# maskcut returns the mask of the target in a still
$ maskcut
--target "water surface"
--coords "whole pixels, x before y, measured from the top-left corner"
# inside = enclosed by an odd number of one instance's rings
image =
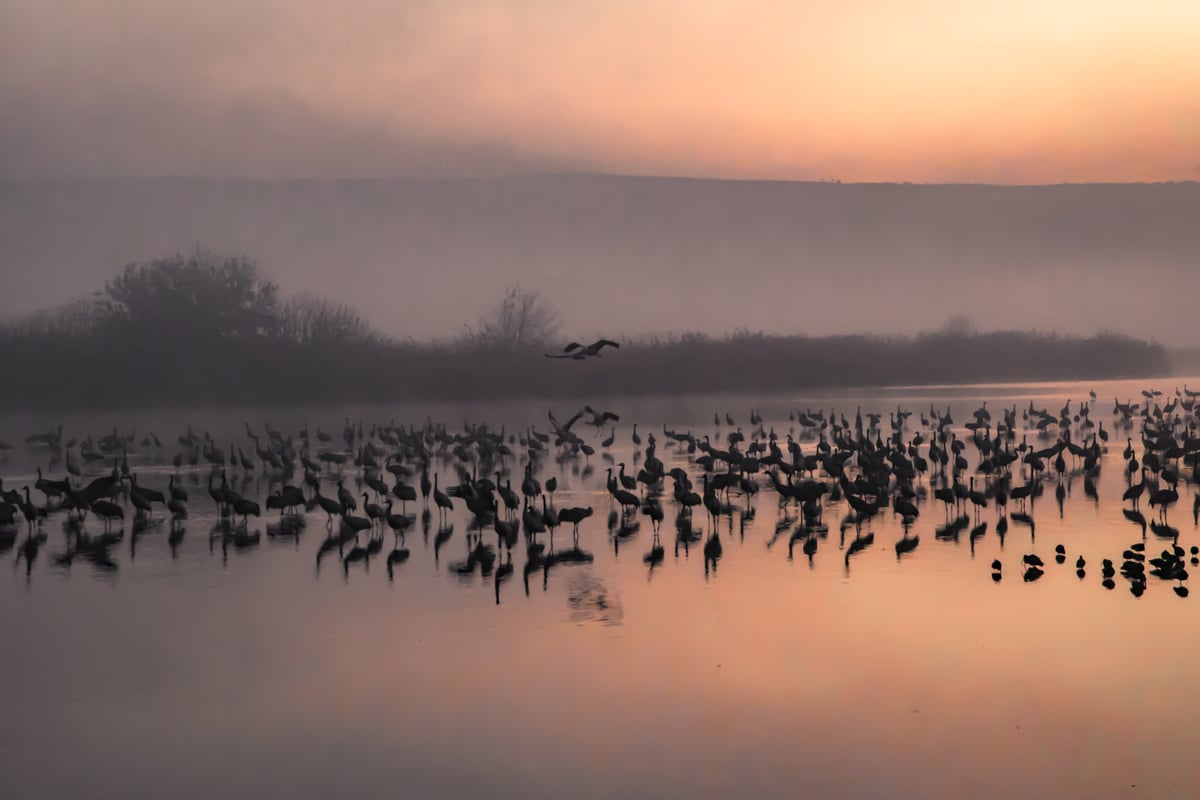
[[[511,580],[453,574],[467,552],[468,515],[457,502],[453,533],[435,555],[438,521],[406,535],[412,557],[389,577],[381,559],[344,571],[335,558],[316,565],[325,515],[312,511],[299,539],[263,536],[258,547],[223,547],[202,466],[182,471],[193,501],[182,541],[170,547],[167,522],[112,548],[116,570],[53,563],[65,544],[61,512],[43,523],[48,539],[29,571],[17,560],[23,529],[6,555],[13,567],[0,580],[1,679],[8,688],[6,725],[0,726],[0,797],[373,797],[392,790],[412,796],[577,797],[1188,797],[1200,793],[1200,778],[1190,762],[1200,740],[1191,712],[1200,704],[1196,679],[1198,605],[1153,578],[1139,599],[1119,577],[1113,590],[1102,588],[1099,564],[1143,537],[1122,515],[1124,436],[1113,427],[1112,398],[1140,400],[1141,383],[871,389],[818,397],[649,398],[604,403],[622,416],[609,457],[562,461],[544,460],[539,477],[559,476],[556,506],[593,505],[597,514],[581,526],[580,545],[595,561],[531,574],[528,594],[523,584],[524,547],[517,548]],[[605,467],[633,457],[629,425],[660,434],[659,457],[699,475],[685,453],[662,447],[661,426],[712,434],[714,412],[730,413],[748,434],[751,407],[782,437],[789,431],[788,410],[820,407],[854,413],[949,406],[959,427],[985,398],[994,411],[1013,403],[1057,409],[1097,391],[1091,417],[1112,433],[1092,503],[1076,476],[1060,517],[1051,482],[1035,510],[1036,536],[1014,524],[1001,545],[990,508],[988,533],[976,542],[935,539],[946,512],[930,496],[910,534],[921,537],[917,549],[897,558],[901,521],[886,513],[869,523],[876,542],[847,562],[838,526],[844,502],[825,510],[831,529],[811,563],[775,534],[778,498],[766,487],[749,503],[755,513],[720,520],[723,558],[709,570],[698,548],[675,550],[674,507],[667,503],[664,562],[652,569],[642,559],[652,545],[648,518],[635,535],[615,539],[606,528]],[[340,433],[342,418],[422,424],[427,417],[460,431],[464,420],[547,431],[546,409],[565,419],[575,410],[559,401],[497,405],[144,413],[45,417],[34,413],[0,419],[0,438],[15,445],[0,466],[6,488],[31,484],[47,453],[21,445],[24,436],[62,421],[67,436],[154,429],[167,447],[129,455],[144,484],[165,488],[177,437],[187,424],[246,447],[242,421],[294,432],[305,424]],[[1180,485],[1181,503],[1170,513],[1185,548],[1199,541],[1190,514],[1192,489]],[[1019,563],[1025,553],[1039,553],[1049,567],[1036,583],[1022,582]],[[257,475],[233,486],[262,501],[268,483]],[[989,564],[1002,559],[1004,580],[992,582]],[[1083,580],[1073,570],[1078,554],[1090,563]],[[1068,552],[1067,565],[1052,562],[1058,543]],[[267,517],[248,527],[266,533]],[[1173,396],[1174,379],[1157,385]]]

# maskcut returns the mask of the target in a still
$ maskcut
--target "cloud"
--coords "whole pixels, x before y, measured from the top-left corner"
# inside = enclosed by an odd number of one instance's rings
[[[462,174],[593,170],[765,178],[840,178],[847,181],[971,181],[1156,180],[1189,176],[1199,115],[1200,62],[1192,57],[1200,5],[1186,0],[1165,0],[1149,12],[1136,4],[1016,0],[1001,7],[950,0],[825,2],[630,0],[590,3],[579,0],[427,0],[414,4],[369,0],[333,5],[314,0],[7,0],[0,36],[0,177],[55,175],[210,175],[267,177]]]
[[[584,169],[591,165],[587,158],[558,156],[519,145],[481,120],[474,124],[432,123],[479,65],[477,57],[452,58],[454,70],[442,64],[452,53],[428,36],[444,25],[438,0],[421,10],[385,6],[332,13],[306,0],[294,4],[265,0],[159,3],[142,0],[114,0],[110,5],[64,0],[53,10],[32,0],[13,0],[15,7],[0,40],[6,69],[0,71],[0,177],[81,176],[133,176],[344,177],[406,175],[487,175]],[[375,59],[387,59],[391,76],[382,81]],[[421,67],[433,53],[439,66],[432,71]]]
[[[583,159],[563,159],[521,152],[506,141],[413,135],[396,130],[384,121],[340,115],[275,92],[230,98],[207,99],[150,89],[116,88],[95,92],[84,103],[58,104],[27,94],[4,92],[0,86],[0,104],[10,120],[0,131],[0,177],[19,178],[46,176],[233,176],[257,178],[485,175],[582,170],[593,166]]]

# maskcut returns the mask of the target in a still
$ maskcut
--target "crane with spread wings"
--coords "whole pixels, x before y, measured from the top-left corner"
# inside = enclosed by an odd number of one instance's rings
[[[571,431],[571,427],[585,414],[584,410],[580,410],[571,417],[565,423],[561,423],[557,420],[552,411],[548,411],[548,417],[555,434],[556,444],[576,442],[582,442],[582,440],[578,435]]]
[[[569,343],[560,354],[545,353],[545,358],[560,359],[583,360],[593,357],[602,357],[601,350],[607,346],[619,349],[619,343],[606,339],[600,339],[586,346],[576,342]]]
[[[555,434],[556,444],[582,444],[583,440],[570,429],[585,415],[590,416],[585,422],[599,430],[611,422],[619,421],[619,415],[610,411],[599,411],[587,405],[568,419],[565,423],[561,423],[554,415],[552,411],[548,411],[548,417]]]

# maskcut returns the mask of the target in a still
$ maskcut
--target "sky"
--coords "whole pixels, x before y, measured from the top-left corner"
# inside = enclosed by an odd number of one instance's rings
[[[836,2],[765,0],[430,0],[423,2],[289,0],[5,0],[0,18],[0,178],[69,176],[358,177],[592,172],[806,180],[1027,183],[1158,181],[1200,179],[1200,4],[1192,0],[974,0],[844,0]]]

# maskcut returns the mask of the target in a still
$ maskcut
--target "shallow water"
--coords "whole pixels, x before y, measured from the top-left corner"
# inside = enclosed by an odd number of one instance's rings
[[[209,535],[218,519],[204,487],[207,467],[184,469],[191,516],[173,553],[167,523],[114,545],[110,571],[77,559],[67,568],[53,563],[67,542],[60,512],[43,524],[49,538],[29,569],[18,559],[23,528],[6,554],[13,567],[0,577],[0,678],[8,689],[6,724],[0,727],[0,798],[375,796],[391,790],[414,796],[577,797],[1185,797],[1200,794],[1200,776],[1190,762],[1200,736],[1191,714],[1200,701],[1193,665],[1200,654],[1200,605],[1153,578],[1139,599],[1118,574],[1113,591],[1102,588],[1099,564],[1143,537],[1122,514],[1124,436],[1113,428],[1112,398],[1140,400],[1141,382],[876,389],[816,397],[650,398],[599,403],[622,414],[610,460],[594,455],[589,478],[582,462],[544,460],[538,477],[559,476],[556,506],[593,505],[597,514],[581,526],[580,545],[595,561],[534,571],[523,587],[524,546],[517,547],[511,579],[453,574],[467,553],[468,514],[456,500],[453,535],[438,549],[436,516],[426,535],[419,520],[405,539],[412,557],[389,576],[382,557],[344,570],[334,554],[316,566],[326,516],[312,511],[298,540],[265,536],[271,517],[249,521],[262,543],[244,550]],[[606,529],[605,469],[612,460],[634,463],[629,424],[660,435],[660,459],[698,474],[684,453],[662,447],[661,426],[712,434],[712,412],[731,412],[746,432],[752,407],[783,437],[791,408],[883,411],[900,406],[919,412],[949,405],[959,426],[985,398],[994,413],[1013,403],[1057,409],[1096,390],[1092,418],[1112,433],[1092,503],[1075,477],[1060,518],[1051,481],[1035,508],[1036,536],[1013,524],[1002,546],[990,508],[984,538],[935,539],[946,512],[930,496],[911,532],[921,544],[897,558],[901,522],[888,512],[870,522],[876,541],[848,562],[838,528],[846,503],[828,504],[829,531],[810,564],[798,550],[789,558],[787,533],[775,540],[778,500],[766,487],[751,502],[755,515],[720,519],[723,558],[708,570],[698,545],[675,551],[674,507],[665,496],[664,562],[651,570],[642,559],[652,545],[648,518],[633,536],[615,539]],[[565,420],[573,405],[547,401],[499,405],[91,415],[0,417],[0,438],[15,445],[0,466],[7,489],[32,483],[48,456],[19,442],[61,420],[66,436],[156,430],[167,447],[129,455],[142,483],[164,489],[185,424],[246,446],[242,420],[294,433],[307,423],[338,434],[343,416],[365,421],[446,421],[453,434],[465,420],[547,431],[546,408]],[[1191,486],[1170,516],[1184,548],[1200,541],[1190,515]],[[1044,578],[1023,583],[1019,562],[1029,552],[1048,562]],[[233,487],[262,501],[268,484],[257,476]],[[1004,579],[994,584],[989,564],[1002,559]],[[1083,580],[1073,570],[1079,554],[1089,563]],[[1147,555],[1170,545],[1149,535]],[[1183,380],[1156,382],[1170,397]],[[1067,564],[1052,561],[1058,543],[1067,549]],[[555,541],[569,547],[569,525]]]

